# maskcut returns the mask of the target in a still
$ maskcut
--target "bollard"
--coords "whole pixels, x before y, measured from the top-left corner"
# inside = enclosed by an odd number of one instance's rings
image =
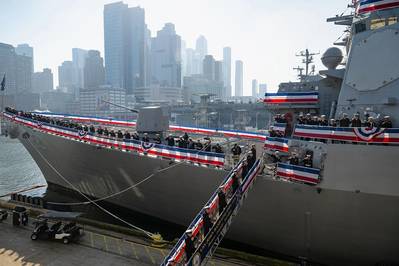
[[[18,194],[17,195],[17,201],[20,202],[22,201],[22,195]]]
[[[32,197],[31,196],[27,196],[26,201],[26,203],[31,204],[33,204]]]
[[[12,201],[16,201],[16,197],[17,199],[16,195],[17,196],[14,192],[12,195],[11,193],[11,199]]]
[[[26,203],[27,196],[26,195],[22,195],[22,202],[25,203]]]

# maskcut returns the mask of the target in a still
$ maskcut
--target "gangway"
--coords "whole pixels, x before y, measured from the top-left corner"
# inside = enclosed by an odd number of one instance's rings
[[[261,171],[263,164],[262,159],[257,160],[250,169],[244,157],[232,170],[217,189],[201,211],[199,212],[183,235],[169,254],[163,261],[162,266],[183,265],[193,266],[206,265],[207,261],[211,258],[217,248],[230,227],[233,219],[243,204],[243,202],[256,178]]]

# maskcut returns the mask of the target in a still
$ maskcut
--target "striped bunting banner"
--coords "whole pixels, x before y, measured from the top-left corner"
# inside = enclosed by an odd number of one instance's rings
[[[289,140],[284,138],[267,137],[265,141],[264,147],[265,149],[282,151],[283,152],[288,153],[289,149],[289,145],[288,144]]]
[[[320,171],[319,169],[303,167],[304,166],[299,166],[281,163],[277,163],[277,175],[283,178],[284,178],[297,181],[301,181],[307,183],[314,184],[318,184],[320,181]]]
[[[360,14],[382,10],[388,9],[397,8],[399,7],[399,0],[360,0],[358,4],[357,11],[358,14]]]
[[[302,104],[317,103],[318,101],[318,92],[278,92],[276,93],[266,93],[265,96],[264,103],[269,104]]]
[[[111,139],[100,136],[94,135],[91,133],[74,129],[61,127],[56,125],[44,123],[22,117],[14,117],[7,114],[5,116],[17,122],[26,126],[40,130],[46,133],[49,133],[69,138],[80,141],[84,141],[92,144],[105,146],[109,148],[114,148],[138,152],[139,154],[155,157],[163,157],[176,160],[215,166],[220,167],[224,166],[225,158],[224,154],[187,149],[152,143],[147,143],[140,141],[123,139],[125,140],[119,140]]]
[[[346,128],[322,126],[300,125],[295,126],[294,137],[299,137],[321,139],[327,139],[345,141],[356,142],[379,143],[384,143],[399,144],[399,128],[388,129],[380,128],[379,127],[369,128],[361,127],[363,128]]]

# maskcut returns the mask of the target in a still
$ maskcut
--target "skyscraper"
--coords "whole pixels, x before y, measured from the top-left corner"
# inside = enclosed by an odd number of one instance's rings
[[[223,50],[223,80],[225,88],[225,97],[227,98],[231,97],[232,93],[231,78],[231,48],[229,47],[224,47]]]
[[[59,87],[62,91],[76,94],[77,93],[76,89],[76,82],[75,84],[76,77],[75,75],[76,73],[74,65],[72,61],[64,61],[58,68],[58,73]]]
[[[223,80],[223,62],[221,61],[215,61],[215,81],[224,83]],[[225,95],[224,96],[225,98]]]
[[[99,51],[95,50],[89,50],[85,61],[83,74],[84,72],[84,88],[87,89],[95,89],[99,88],[100,85],[104,85],[105,81],[105,71],[103,63],[103,59],[101,56]]]
[[[30,93],[31,91],[32,73],[33,75],[32,68],[32,58],[28,56],[22,55],[16,55],[16,87],[17,91],[15,91],[19,94],[24,93]]]
[[[108,4],[104,6],[104,41],[105,61],[106,79],[107,83],[113,86],[126,89],[127,94],[133,94],[133,88],[145,86],[147,80],[146,75],[148,62],[146,53],[148,42],[147,44],[148,30],[145,21],[145,13],[144,9],[137,7],[130,8],[121,1],[116,3]]]
[[[3,92],[6,94],[11,94],[15,93],[16,89],[16,55],[14,47],[11,45],[3,43],[0,43],[0,78],[4,77],[5,74],[6,76],[6,90]]]
[[[80,48],[73,48],[72,51],[72,61],[74,65],[75,69],[75,80],[74,82],[77,88],[82,88],[84,87],[83,75],[83,71],[88,51]]]
[[[32,91],[35,93],[51,92],[54,88],[53,83],[53,75],[51,69],[47,68],[44,68],[42,72],[37,72],[33,73],[32,78]]]
[[[196,69],[195,74],[202,74],[203,68],[203,61],[204,57],[208,54],[208,47],[206,38],[202,35],[201,35],[197,38],[196,43],[196,50],[195,48],[196,56],[196,60],[195,60],[197,65],[195,71]]]
[[[260,98],[264,98],[267,91],[267,84],[259,84],[259,92],[258,97]]]
[[[237,60],[235,63],[235,96],[243,96],[243,63],[241,60]]]
[[[5,94],[11,96],[5,98],[5,104],[11,105],[23,109],[30,110],[38,108],[40,100],[39,101],[39,96],[31,93],[32,71],[32,58],[29,56],[17,54],[14,47],[8,44],[0,43],[0,76],[2,77],[6,74]]]
[[[29,46],[29,44],[18,44],[16,48],[15,49],[16,54],[19,55],[25,56],[31,58],[31,71],[33,74],[34,70],[34,52],[33,47]]]
[[[186,57],[186,65],[185,76],[190,76],[194,74],[194,68],[195,68],[194,64],[195,50],[191,48],[187,48],[186,51],[185,55]]]
[[[252,82],[252,97],[258,97],[258,81],[255,79],[253,79]]]
[[[170,23],[166,23],[162,29],[157,32],[157,36],[152,39],[151,46],[151,79],[153,84],[158,84],[162,87],[181,87],[181,37],[176,34],[174,24]]]
[[[215,80],[215,60],[213,56],[211,55],[206,55],[203,60],[203,75],[206,79],[211,80]]]

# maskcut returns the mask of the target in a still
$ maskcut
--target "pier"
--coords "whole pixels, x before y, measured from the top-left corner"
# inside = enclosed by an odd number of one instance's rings
[[[116,230],[109,230],[113,227],[108,224],[101,225],[99,222],[95,222],[98,226],[83,224],[78,224],[84,228],[84,233],[78,242],[63,245],[62,241],[52,240],[41,240],[33,241],[29,238],[33,230],[33,222],[35,218],[29,217],[29,226],[12,226],[12,212],[9,210],[8,218],[4,221],[0,223],[0,265],[6,265],[10,266],[17,265],[105,265],[160,265],[172,247],[171,243],[166,243],[158,246],[141,237],[123,233]],[[209,261],[208,265],[226,266],[243,265],[292,265],[292,264],[273,259],[266,258],[238,252],[225,250],[215,256]],[[16,205],[0,200],[0,207],[3,209],[11,208]],[[36,209],[30,209],[31,213],[39,211]]]

